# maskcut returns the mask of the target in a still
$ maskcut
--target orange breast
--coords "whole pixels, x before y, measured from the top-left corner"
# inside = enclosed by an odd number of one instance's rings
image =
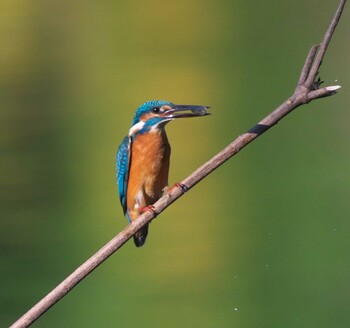
[[[163,193],[163,189],[168,185],[168,177],[170,153],[170,147],[164,129],[157,129],[157,130],[138,135],[134,138],[131,149],[131,159],[127,193],[127,207],[129,215],[132,220],[136,218],[140,214],[136,204],[140,207],[151,205],[161,197]]]

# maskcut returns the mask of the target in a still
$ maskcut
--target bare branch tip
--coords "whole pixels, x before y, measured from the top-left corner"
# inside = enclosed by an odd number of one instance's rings
[[[326,90],[329,91],[335,91],[341,88],[341,86],[340,85],[336,85],[334,86],[330,86],[326,87]]]

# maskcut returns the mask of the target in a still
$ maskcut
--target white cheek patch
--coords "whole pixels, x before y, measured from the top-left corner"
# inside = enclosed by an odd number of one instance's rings
[[[146,122],[141,121],[137,123],[130,128],[129,133],[129,137],[133,136],[135,134],[140,131],[144,127],[145,123]]]

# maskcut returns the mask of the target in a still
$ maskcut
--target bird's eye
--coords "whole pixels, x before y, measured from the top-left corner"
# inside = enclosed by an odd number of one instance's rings
[[[152,113],[159,113],[160,112],[160,108],[158,107],[154,107],[152,111],[154,112]]]

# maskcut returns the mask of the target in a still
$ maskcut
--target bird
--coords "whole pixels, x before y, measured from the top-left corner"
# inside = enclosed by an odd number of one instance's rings
[[[123,210],[124,214],[130,223],[136,219],[139,215],[148,210],[153,210],[153,205],[168,189],[168,178],[171,148],[166,134],[165,127],[170,121],[185,118],[204,116],[209,115],[208,110],[209,106],[191,105],[176,105],[171,102],[162,100],[152,100],[144,103],[137,109],[127,136],[124,138],[117,151],[116,158],[116,178],[118,187],[119,197]],[[148,224],[133,235],[135,246],[140,247],[144,245],[148,232]],[[185,188],[182,184],[175,184]]]

